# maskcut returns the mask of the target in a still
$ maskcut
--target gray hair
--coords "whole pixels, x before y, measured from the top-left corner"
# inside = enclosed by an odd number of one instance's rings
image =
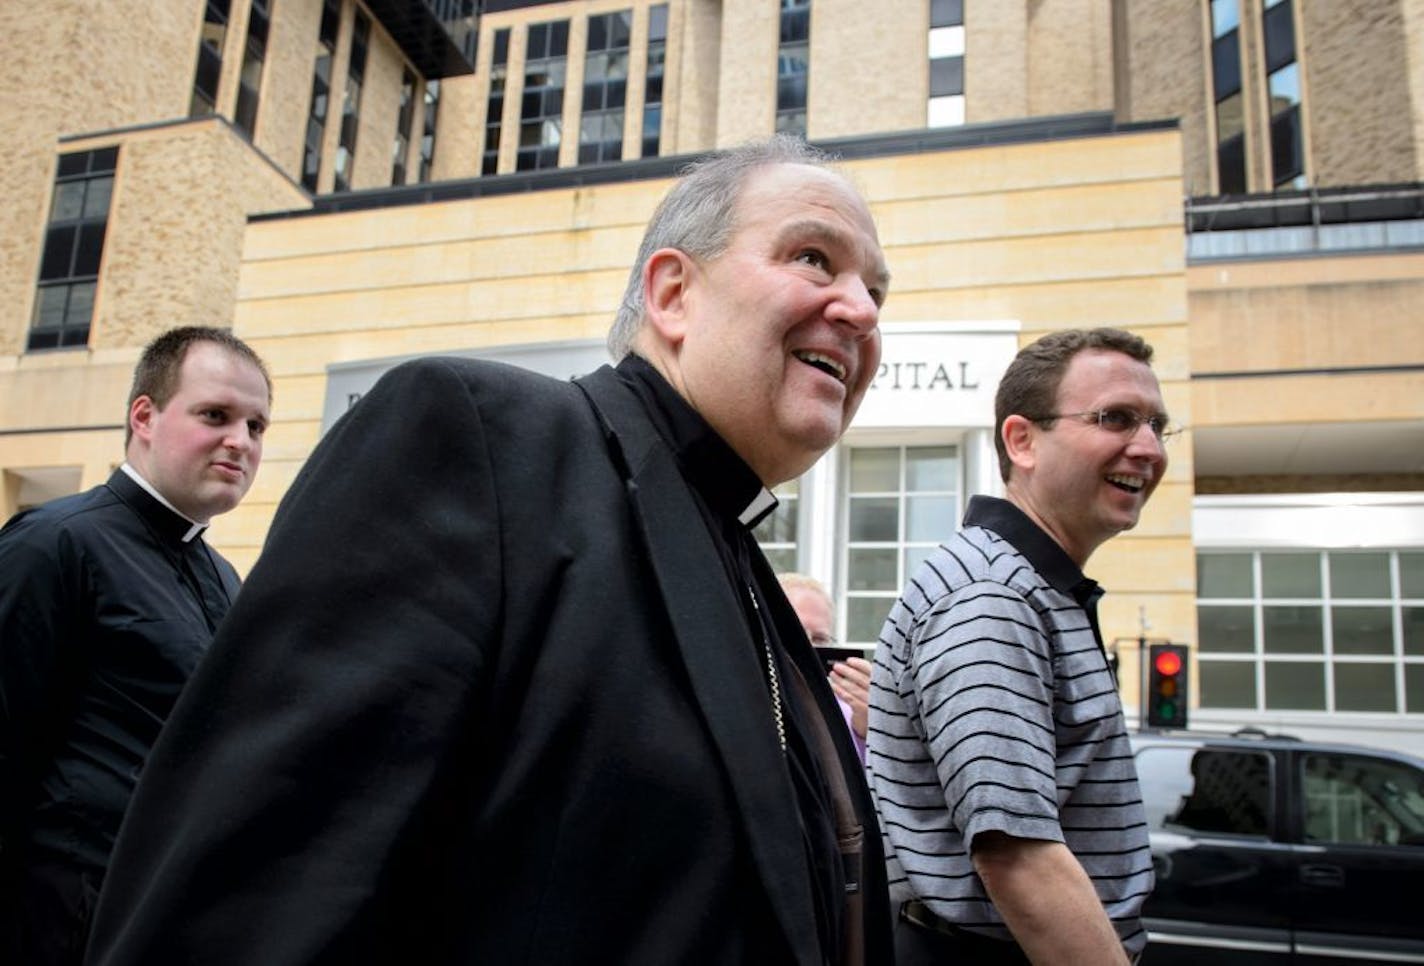
[[[687,166],[654,213],[645,232],[620,305],[607,339],[609,353],[615,361],[627,356],[644,320],[643,269],[652,254],[663,248],[677,249],[701,261],[715,258],[726,249],[736,229],[735,208],[749,175],[761,167],[779,164],[800,164],[828,168],[835,158],[795,136],[779,134],[767,140],[716,153]]]

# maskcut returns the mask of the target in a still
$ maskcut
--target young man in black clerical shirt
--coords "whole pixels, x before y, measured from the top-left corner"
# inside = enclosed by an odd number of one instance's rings
[[[92,913],[118,829],[144,761],[169,711],[226,613],[239,584],[235,569],[203,541],[210,518],[234,508],[249,489],[261,459],[263,433],[270,419],[271,385],[263,363],[248,346],[223,329],[184,327],[167,331],[146,347],[137,366],[128,405],[125,461],[103,485],[18,514],[0,530],[0,961],[31,966],[80,963]]]

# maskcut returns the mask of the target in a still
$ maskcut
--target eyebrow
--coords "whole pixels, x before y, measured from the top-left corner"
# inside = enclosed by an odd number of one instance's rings
[[[782,226],[774,237],[778,247],[784,247],[799,238],[806,238],[830,246],[846,250],[855,251],[858,247],[847,233],[838,228],[818,219],[798,219]],[[882,260],[876,267],[875,281],[883,291],[888,289],[891,278],[889,271]]]

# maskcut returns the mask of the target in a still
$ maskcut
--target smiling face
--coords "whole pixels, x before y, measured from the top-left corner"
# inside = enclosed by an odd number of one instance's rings
[[[1016,415],[1004,421],[1004,439],[1014,466],[1007,487],[1009,499],[1036,520],[1081,567],[1096,548],[1111,537],[1136,525],[1141,511],[1166,471],[1167,453],[1146,422],[1129,435],[1101,429],[1095,421],[1073,417],[1059,418],[1046,427]],[[1089,349],[1074,354],[1063,374],[1054,412],[1067,414],[1114,408],[1135,410],[1138,414],[1166,416],[1158,381],[1148,365],[1117,351]]]
[[[194,342],[183,357],[177,390],[161,410],[147,394],[134,399],[129,416],[132,435],[127,454],[128,462],[181,513],[200,524],[235,507],[250,487],[261,460],[263,434],[270,419],[268,386],[260,370],[250,361],[213,342]]]
[[[673,248],[654,253],[645,272],[647,321],[636,345],[768,486],[800,475],[838,439],[849,424],[880,363],[878,315],[889,281],[871,215],[860,197],[841,176],[803,164],[775,164],[749,174],[736,207],[736,230],[727,248],[717,257],[701,261]]]

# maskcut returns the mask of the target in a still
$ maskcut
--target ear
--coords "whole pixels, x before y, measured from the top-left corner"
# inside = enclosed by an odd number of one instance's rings
[[[158,408],[149,395],[144,394],[136,397],[131,405],[128,417],[133,440],[141,440],[146,444],[151,443],[154,418],[158,412]]]
[[[1024,416],[1015,414],[1006,417],[1001,430],[1002,437],[1008,457],[1016,467],[1026,470],[1032,469],[1036,462],[1036,441],[1035,424]]]
[[[687,301],[691,282],[695,271],[695,265],[686,253],[672,248],[663,248],[653,253],[646,261],[643,272],[644,305],[647,323],[661,342],[675,348],[685,339],[689,312]]]

